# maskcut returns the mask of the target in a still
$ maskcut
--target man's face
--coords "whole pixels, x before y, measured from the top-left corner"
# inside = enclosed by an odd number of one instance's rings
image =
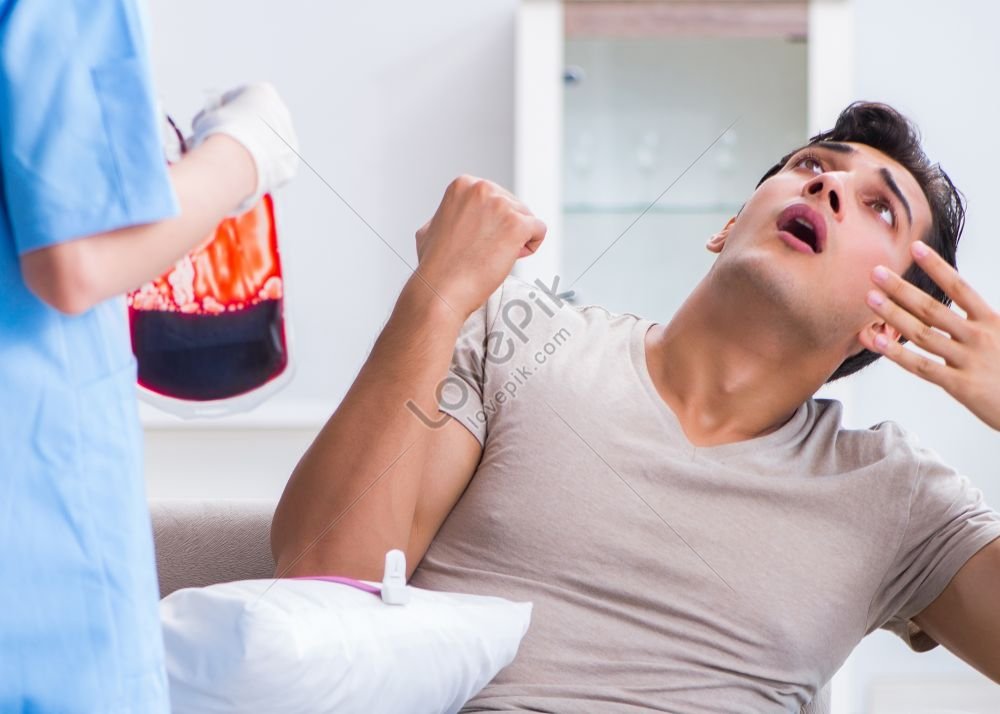
[[[879,321],[865,304],[865,295],[872,287],[869,277],[873,268],[881,263],[901,274],[911,265],[909,245],[924,236],[931,223],[930,207],[915,178],[895,160],[864,144],[823,142],[797,151],[779,172],[759,186],[733,224],[708,244],[710,249],[722,252],[716,264],[719,277],[745,280],[781,312],[781,319],[798,323],[805,339],[817,345],[834,344],[849,347],[849,354],[857,351],[856,335]]]

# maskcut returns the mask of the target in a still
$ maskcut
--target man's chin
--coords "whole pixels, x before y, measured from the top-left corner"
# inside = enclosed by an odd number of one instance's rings
[[[741,311],[748,308],[760,314],[762,319],[772,319],[776,316],[787,315],[788,320],[806,316],[804,312],[812,308],[811,302],[815,297],[815,276],[806,276],[790,261],[778,259],[773,254],[766,251],[752,251],[715,264],[713,291],[723,291],[725,300]]]
[[[726,277],[722,284],[724,289],[732,288],[741,292],[750,288],[770,293],[776,290],[782,294],[796,292],[796,286],[801,283],[804,288],[809,278],[801,265],[774,251],[759,248],[742,251],[739,255],[721,256],[715,266],[716,271]]]

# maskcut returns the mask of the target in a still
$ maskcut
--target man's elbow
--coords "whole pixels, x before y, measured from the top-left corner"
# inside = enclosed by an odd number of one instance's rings
[[[356,579],[377,581],[383,578],[384,553],[395,546],[386,547],[371,531],[345,532],[343,528],[332,528],[331,523],[314,517],[286,502],[280,502],[272,520],[270,536],[271,553],[275,564],[275,577],[297,577],[338,575]],[[371,538],[376,538],[377,545],[371,546]]]
[[[26,285],[36,297],[55,309],[67,315],[78,315],[92,308],[99,300],[97,274],[84,244],[80,241],[71,241],[66,243],[25,253],[21,258],[21,270]]]
[[[272,518],[269,535],[269,541],[272,558],[277,567],[282,560],[288,539],[285,529],[285,523],[282,517],[282,503],[280,500]]]

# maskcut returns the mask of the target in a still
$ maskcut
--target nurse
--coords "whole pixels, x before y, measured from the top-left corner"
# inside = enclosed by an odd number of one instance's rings
[[[135,401],[135,363],[130,351],[122,293],[158,275],[206,237],[224,216],[248,205],[291,178],[297,167],[296,142],[287,109],[270,85],[255,85],[225,94],[221,105],[196,117],[194,149],[169,169],[165,166],[140,11],[128,0],[0,0],[0,712],[165,713],[169,710],[158,613],[158,593],[149,520],[141,471],[140,432]]]

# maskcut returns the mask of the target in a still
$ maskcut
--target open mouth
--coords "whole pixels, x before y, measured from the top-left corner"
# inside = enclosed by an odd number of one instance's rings
[[[793,248],[802,252],[817,254],[822,252],[826,242],[826,223],[822,216],[817,212],[804,204],[796,204],[785,209],[780,215],[777,222],[780,237]]]

